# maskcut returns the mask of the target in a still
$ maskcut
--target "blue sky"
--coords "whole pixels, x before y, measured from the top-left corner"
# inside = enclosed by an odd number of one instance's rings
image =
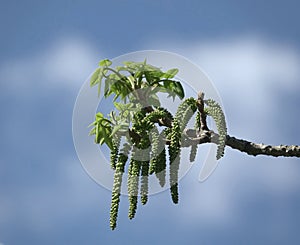
[[[159,49],[175,52],[188,58],[201,67],[213,81],[222,98],[228,122],[229,133],[237,137],[270,144],[299,144],[298,112],[300,84],[300,50],[299,5],[296,1],[99,1],[11,1],[1,4],[0,17],[1,38],[0,74],[1,144],[0,167],[0,244],[170,244],[283,244],[298,244],[300,240],[298,229],[300,222],[300,168],[298,159],[259,157],[250,157],[228,148],[218,168],[207,181],[199,184],[198,177],[207,147],[203,145],[196,163],[180,183],[180,203],[174,206],[167,191],[151,196],[147,205],[139,208],[135,220],[128,221],[126,196],[122,198],[117,231],[109,230],[110,192],[94,182],[83,169],[77,157],[72,140],[72,111],[79,89],[102,58],[111,58],[133,51],[145,49]]]

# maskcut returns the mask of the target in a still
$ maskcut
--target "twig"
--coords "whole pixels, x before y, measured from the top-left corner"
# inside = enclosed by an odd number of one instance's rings
[[[200,131],[209,131],[206,120],[207,115],[206,114],[204,111],[204,94],[203,92],[199,92],[198,95],[197,104],[197,108],[200,114],[200,125],[201,123]]]
[[[296,145],[281,145],[275,146],[264,144],[259,144],[248,141],[242,139],[238,139],[232,136],[227,135],[226,141],[226,145],[232,148],[248,154],[254,156],[260,155],[264,155],[276,157],[282,156],[283,157],[300,157],[300,146]],[[213,143],[217,144],[219,135],[210,129],[209,134],[204,131],[200,136],[197,131],[193,129],[186,129],[184,132],[184,137],[182,141],[181,147],[189,147],[194,144]],[[168,140],[165,144],[169,144]]]

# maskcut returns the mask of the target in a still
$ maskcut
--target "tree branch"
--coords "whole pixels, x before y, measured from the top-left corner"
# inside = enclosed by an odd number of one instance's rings
[[[200,122],[201,126],[200,130],[201,132],[203,131],[207,131],[209,130],[207,125],[206,118],[207,116],[205,112],[204,111],[204,94],[203,92],[199,92],[198,95],[197,104],[197,108],[200,114]]]
[[[227,134],[226,145],[227,145],[234,149],[236,149],[242,152],[244,152],[250,155],[256,156],[259,155],[266,155],[276,157],[282,156],[285,157],[300,157],[300,146],[294,145],[281,145],[275,146],[263,144],[258,144],[254,143],[244,140],[235,138],[228,135]]]
[[[300,146],[296,145],[281,145],[275,146],[264,144],[259,144],[248,141],[242,139],[238,139],[232,136],[227,135],[226,141],[226,145],[232,148],[248,154],[253,156],[262,155],[266,155],[276,157],[282,156],[285,157],[300,157]],[[212,143],[217,144],[219,135],[211,130],[206,132],[204,131],[198,136],[198,132],[193,129],[186,129],[183,134],[184,136],[181,145],[183,147],[188,147],[195,144]]]

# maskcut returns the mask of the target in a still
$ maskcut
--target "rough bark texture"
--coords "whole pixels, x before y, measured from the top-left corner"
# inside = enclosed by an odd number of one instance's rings
[[[257,155],[265,155],[277,157],[281,156],[286,157],[300,157],[300,146],[294,145],[281,145],[275,146],[263,144],[258,144],[254,143],[244,140],[235,138],[228,135],[227,134],[226,145],[227,145],[234,149],[236,149],[242,152],[244,152],[250,155],[256,156]]]

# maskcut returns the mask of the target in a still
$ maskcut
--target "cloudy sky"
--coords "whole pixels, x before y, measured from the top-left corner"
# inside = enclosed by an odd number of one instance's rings
[[[77,0],[55,1],[14,1],[1,2],[0,15],[1,38],[0,43],[0,108],[1,112],[0,143],[0,245],[33,244],[248,244],[299,244],[300,206],[300,159],[285,158],[251,157],[231,149],[226,149],[226,153],[215,172],[203,183],[199,183],[199,173],[209,147],[201,146],[198,159],[180,183],[180,203],[173,206],[168,191],[151,196],[146,206],[139,207],[135,220],[127,220],[127,197],[122,197],[118,226],[114,232],[110,231],[109,224],[110,192],[92,180],[85,171],[77,157],[72,138],[72,112],[78,92],[101,58],[112,58],[133,51],[152,49],[170,51],[184,56],[202,68],[213,82],[221,97],[226,114],[229,133],[234,136],[260,143],[277,144],[299,144],[300,134],[298,125],[300,96],[300,19],[298,11],[300,6],[297,1],[169,1],[81,1]]]

